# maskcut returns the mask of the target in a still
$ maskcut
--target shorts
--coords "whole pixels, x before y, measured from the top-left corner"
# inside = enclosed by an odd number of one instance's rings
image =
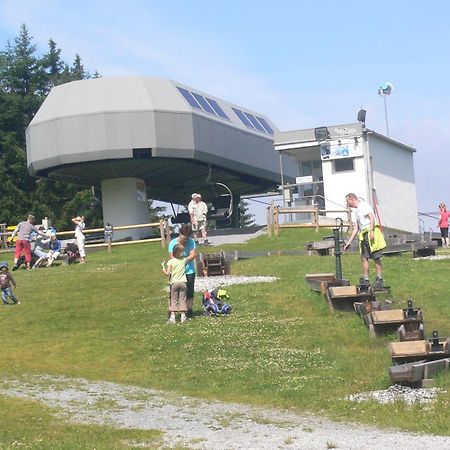
[[[448,228],[440,228],[441,236],[443,238],[448,238]]]
[[[197,223],[196,224],[192,224],[192,231],[201,231],[202,229],[206,229],[207,222],[205,221],[197,221]]]
[[[367,233],[363,235],[363,240],[360,241],[360,248],[361,258],[368,259],[375,259],[373,260],[380,259],[382,256],[382,250],[378,250],[374,252],[370,252],[370,246],[368,240],[368,233]]]

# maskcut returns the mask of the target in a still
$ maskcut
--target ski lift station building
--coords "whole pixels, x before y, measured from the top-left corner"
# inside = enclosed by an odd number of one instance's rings
[[[363,121],[351,124],[281,132],[275,132],[275,148],[282,155],[289,155],[295,158],[298,164],[299,174],[293,186],[288,182],[283,183],[285,192],[299,192],[292,196],[292,202],[298,207],[316,201],[323,209],[336,210],[338,206],[345,205],[345,195],[352,192],[368,201],[378,211],[383,225],[393,229],[410,232],[419,232],[419,226],[413,157],[415,149],[366,128]],[[327,213],[327,217],[346,217],[337,213]]]
[[[240,196],[265,192],[280,184],[280,156],[274,151],[273,136],[277,129],[268,117],[168,79],[148,77],[115,77],[77,81],[54,87],[31,122],[26,132],[28,169],[31,175],[62,179],[86,186],[95,186],[101,190],[104,222],[120,225],[148,223],[148,208],[147,191],[153,199],[179,204],[187,204],[192,192],[200,192],[207,202],[215,196],[214,183],[224,183],[233,194],[235,210]],[[298,172],[295,166],[288,163],[290,156],[284,156],[285,179],[293,183]],[[147,231],[139,229],[127,233],[134,238],[142,237]]]
[[[281,185],[293,194],[292,201],[296,207],[318,202],[322,209],[334,210],[345,205],[345,194],[353,192],[378,208],[384,226],[410,232],[419,231],[413,159],[415,149],[366,128],[362,122],[345,125],[281,132],[267,116],[168,79],[151,77],[113,77],[77,81],[54,87],[27,128],[27,161],[29,174],[66,180],[85,186],[95,186],[101,192],[104,222],[117,226],[149,222],[147,193],[152,199],[178,204],[187,204],[192,192],[200,192],[206,201],[212,201],[219,193],[213,189],[217,182],[226,186],[232,193],[235,220],[240,196],[264,193]],[[141,228],[114,236],[139,238],[149,233]],[[325,213],[333,222],[336,214]]]

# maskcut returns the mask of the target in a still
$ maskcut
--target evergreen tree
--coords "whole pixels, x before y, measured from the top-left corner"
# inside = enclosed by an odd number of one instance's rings
[[[56,42],[50,39],[48,52],[40,58],[35,56],[36,48],[26,26],[22,25],[19,35],[12,44],[8,42],[4,50],[0,52],[0,183],[2,187],[2,208],[0,222],[11,224],[23,219],[26,214],[33,212],[38,218],[49,217],[57,228],[71,227],[70,218],[79,214],[85,215],[89,224],[97,227],[101,222],[101,208],[93,199],[90,190],[80,190],[78,186],[65,182],[48,179],[37,179],[28,175],[26,155],[25,130],[53,86],[90,76],[84,69],[79,55],[77,55],[72,69],[60,59],[61,50],[57,46]]]
[[[241,200],[239,204],[239,223],[241,228],[251,227],[251,226],[255,225],[254,219],[254,215],[249,212],[249,204],[246,200]]]

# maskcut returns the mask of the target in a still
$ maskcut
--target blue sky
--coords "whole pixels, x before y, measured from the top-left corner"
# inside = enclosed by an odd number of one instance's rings
[[[248,0],[220,2],[197,0],[148,1],[140,0],[116,1],[0,0],[0,49],[18,35],[21,24],[26,24],[41,54],[46,51],[48,39],[53,38],[62,50],[62,58],[70,63],[79,53],[87,70],[100,72],[102,76],[138,75],[167,77],[268,115],[281,130],[297,129],[353,122],[361,105],[367,110],[366,126],[382,133],[386,131],[383,101],[376,91],[385,80],[393,83],[395,92],[387,99],[390,137],[417,148],[415,170],[419,212],[436,211],[441,200],[450,204],[448,180],[450,145],[449,111],[450,103],[449,75],[450,71],[450,2],[439,0],[431,2],[408,0],[367,2],[355,1],[261,1]]]

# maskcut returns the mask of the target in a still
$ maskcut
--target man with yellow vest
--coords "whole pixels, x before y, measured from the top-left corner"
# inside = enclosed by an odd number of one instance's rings
[[[350,193],[345,197],[348,206],[352,208],[356,216],[356,223],[354,223],[352,233],[349,239],[344,246],[344,251],[348,248],[357,234],[359,235],[359,247],[361,256],[363,276],[360,283],[364,285],[369,285],[369,259],[373,259],[376,267],[376,278],[373,285],[374,289],[383,287],[382,265],[381,261],[382,251],[386,246],[385,240],[382,232],[376,219],[373,209],[367,202],[362,199],[357,197],[355,193]]]

